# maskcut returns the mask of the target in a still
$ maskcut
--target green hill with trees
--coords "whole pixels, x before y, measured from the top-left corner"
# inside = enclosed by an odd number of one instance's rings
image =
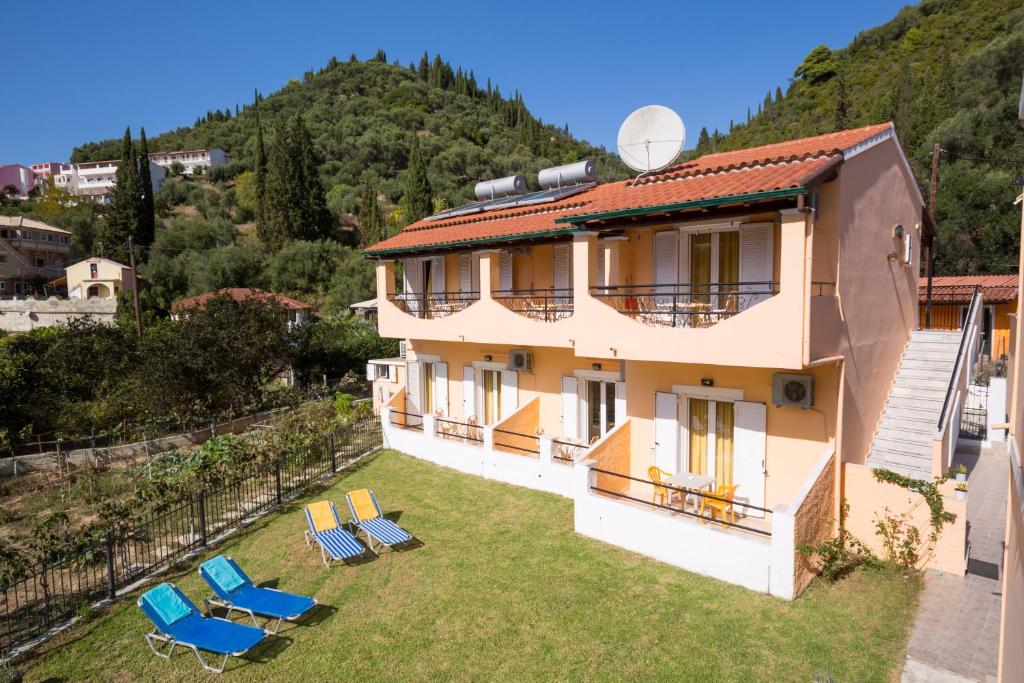
[[[927,196],[933,144],[942,146],[936,208],[940,235],[936,247],[936,273],[1014,273],[1018,263],[1020,211],[1011,205],[1019,190],[1012,181],[1024,175],[1024,133],[1017,123],[1017,108],[1024,68],[1024,5],[1018,0],[925,0],[904,8],[889,22],[861,33],[846,47],[833,50],[823,44],[813,49],[795,71],[786,89],[771,90],[746,120],[732,125],[728,132],[702,130],[696,151],[729,150],[891,120]]]

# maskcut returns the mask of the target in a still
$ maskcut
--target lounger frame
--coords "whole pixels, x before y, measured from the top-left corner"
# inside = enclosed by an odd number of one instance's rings
[[[176,646],[180,646],[192,650],[195,654],[201,666],[206,670],[213,673],[220,674],[225,670],[229,657],[242,657],[248,650],[224,654],[219,667],[209,665],[201,653],[201,649],[194,644],[182,642],[167,634],[162,633],[157,628],[145,635],[146,640],[154,654],[165,659],[170,659]],[[166,653],[160,651],[154,641],[171,644]],[[230,620],[215,617],[207,617],[226,621]]]

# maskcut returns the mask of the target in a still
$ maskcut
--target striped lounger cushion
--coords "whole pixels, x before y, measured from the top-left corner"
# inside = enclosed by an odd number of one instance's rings
[[[331,529],[326,531],[316,533],[315,537],[318,543],[324,547],[330,554],[333,558],[345,558],[354,557],[362,554],[366,548],[353,536],[348,532],[342,529]]]
[[[359,527],[375,538],[387,545],[396,545],[410,541],[412,537],[410,534],[386,518],[380,517],[370,519],[360,522]]]

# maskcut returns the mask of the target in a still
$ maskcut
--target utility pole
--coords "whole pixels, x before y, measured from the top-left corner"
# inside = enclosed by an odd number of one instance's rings
[[[934,244],[937,230],[936,211],[936,197],[938,181],[939,157],[942,150],[937,142],[933,147],[931,162],[931,171],[929,191],[929,205],[928,209],[933,231],[928,241],[926,268],[926,276],[927,280],[926,287],[925,328],[929,330],[931,319],[932,291],[934,263]]]
[[[136,332],[140,342],[142,338],[142,326],[137,271],[132,241],[132,237],[128,236],[128,245],[129,259],[132,276],[132,291],[134,307]]]

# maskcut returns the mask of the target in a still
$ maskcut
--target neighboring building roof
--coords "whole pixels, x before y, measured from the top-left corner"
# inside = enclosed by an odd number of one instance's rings
[[[292,298],[278,294],[266,292],[258,289],[244,288],[225,288],[213,292],[209,292],[176,301],[172,304],[172,310],[176,311],[205,305],[209,300],[215,297],[226,295],[239,302],[250,298],[262,300],[275,300],[289,309],[311,309],[310,305]]]
[[[364,254],[374,256],[435,248],[448,248],[462,244],[507,241],[535,236],[548,236],[577,231],[576,224],[625,215],[694,208],[738,201],[752,201],[805,194],[807,186],[826,174],[843,160],[876,143],[894,136],[892,124],[886,123],[808,138],[704,156],[637,179],[605,183],[558,201],[538,205],[485,212],[436,220],[421,220],[406,227],[398,234],[367,249]]]
[[[72,236],[72,232],[31,219],[21,216],[0,216],[0,226],[9,227],[22,227],[32,229],[38,229]]]
[[[130,268],[130,266],[102,257],[92,256],[78,261],[66,267],[70,268],[85,262],[102,262],[126,269]]]
[[[376,298],[367,300],[363,301],[354,303],[349,306],[349,308],[358,310],[367,309],[377,309],[377,302]]]
[[[976,275],[974,276],[939,276],[933,277],[933,302],[943,303],[952,300],[969,302],[968,288],[982,286],[983,299],[987,303],[997,303],[1008,302],[1018,298],[1018,275]],[[921,302],[925,301],[927,294],[927,278],[921,277],[919,281],[919,298]],[[956,287],[962,296],[956,296],[950,293],[952,287]]]

